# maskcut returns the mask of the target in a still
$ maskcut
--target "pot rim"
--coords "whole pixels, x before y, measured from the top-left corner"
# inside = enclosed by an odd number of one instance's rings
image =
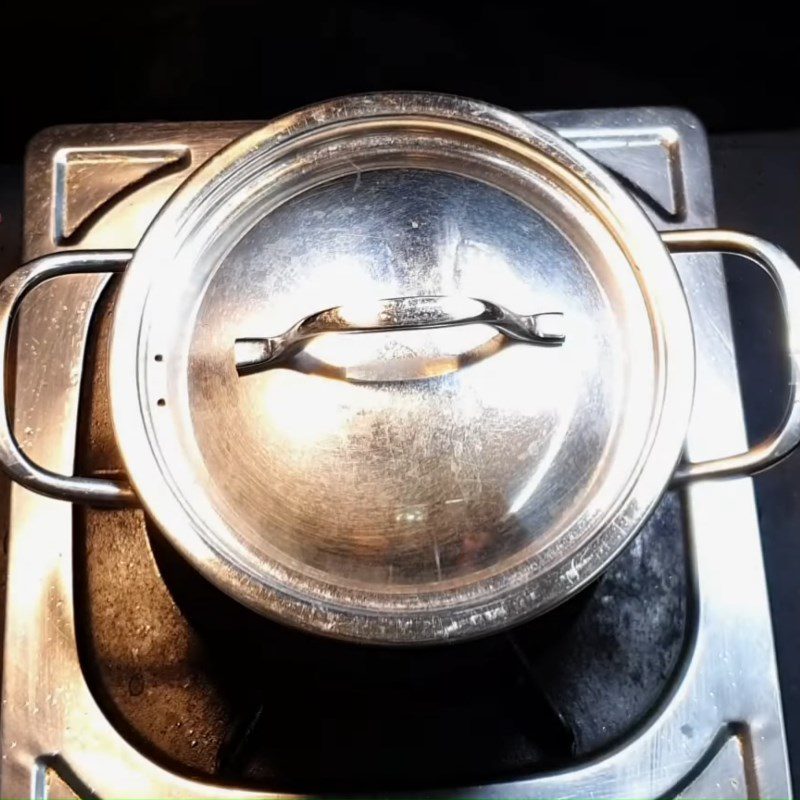
[[[687,303],[672,258],[643,210],[607,170],[555,133],[516,114],[488,104],[452,96],[414,93],[383,93],[342,98],[298,110],[236,140],[198,168],[172,196],[146,231],[124,275],[114,315],[109,372],[111,411],[118,446],[137,496],[168,539],[204,576],[228,594],[261,613],[316,633],[364,642],[387,644],[419,644],[476,637],[538,615],[573,595],[605,569],[643,524],[668,484],[682,450],[692,405],[694,384],[694,341]],[[270,585],[244,570],[205,538],[174,487],[168,484],[162,458],[152,447],[153,379],[145,372],[149,358],[144,313],[153,280],[160,274],[165,242],[174,238],[203,204],[219,201],[208,193],[214,180],[255,153],[279,146],[302,134],[354,119],[415,116],[463,126],[516,143],[525,154],[545,158],[606,226],[632,265],[657,318],[652,322],[660,360],[657,408],[648,447],[624,494],[599,530],[561,563],[527,583],[523,581],[476,604],[467,602],[448,608],[446,621],[439,610],[403,612],[320,604],[286,586]]]

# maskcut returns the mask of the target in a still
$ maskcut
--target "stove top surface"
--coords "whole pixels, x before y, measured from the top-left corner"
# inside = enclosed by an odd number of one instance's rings
[[[505,634],[463,645],[413,650],[367,648],[317,639],[268,622],[223,596],[185,565],[140,511],[81,510],[13,488],[12,504],[0,787],[2,796],[262,796],[279,792],[446,792],[458,786],[458,796],[691,796],[724,797],[787,796],[789,791],[783,730],[751,481],[705,482],[666,496],[639,536],[592,587],[552,613]],[[25,255],[27,259],[60,249],[133,248],[165,198],[194,167],[255,123],[69,126],[45,131],[32,143],[26,168]],[[114,473],[122,466],[111,435],[105,381],[108,322],[116,285],[105,276],[75,276],[49,282],[32,293],[20,315],[15,421],[18,435],[31,454],[53,469]],[[714,225],[706,139],[692,117],[670,109],[628,110],[535,114],[615,171],[661,229]],[[682,256],[678,262],[697,328],[698,386],[687,450],[694,459],[742,450],[745,437],[723,276],[718,256]],[[23,368],[32,358],[47,361],[48,370]]]

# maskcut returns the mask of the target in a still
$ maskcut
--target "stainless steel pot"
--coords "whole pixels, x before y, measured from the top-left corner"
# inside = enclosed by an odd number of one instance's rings
[[[49,278],[76,272],[124,271],[111,340],[110,389],[115,431],[131,483],[53,474],[28,460],[3,414],[0,423],[0,461],[14,480],[37,492],[81,503],[142,504],[185,557],[223,590],[264,614],[324,634],[369,642],[408,643],[453,640],[487,633],[548,610],[593,579],[634,535],[670,481],[749,474],[774,464],[800,441],[798,395],[800,272],[781,250],[753,236],[717,230],[675,232],[659,236],[636,203],[607,171],[559,136],[512,113],[478,102],[436,95],[387,94],[340,99],[296,112],[238,140],[198,169],[172,197],[134,252],[70,252],[36,260],[11,275],[0,288],[0,345],[5,353],[13,313],[29,289]],[[677,467],[691,411],[694,377],[693,333],[687,303],[669,252],[731,251],[755,260],[774,278],[783,299],[792,372],[786,416],[773,436],[742,454]]]

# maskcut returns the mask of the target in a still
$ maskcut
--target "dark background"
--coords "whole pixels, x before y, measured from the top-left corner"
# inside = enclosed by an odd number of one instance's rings
[[[714,131],[785,128],[800,125],[800,104],[796,100],[797,26],[789,4],[771,10],[768,4],[730,4],[708,24],[712,9],[704,3],[652,4],[541,2],[350,3],[264,2],[241,0],[81,3],[38,3],[33,0],[8,0],[0,12],[0,94],[6,118],[0,126],[0,160],[19,157],[25,142],[38,130],[52,123],[165,119],[265,119],[304,104],[351,92],[392,89],[422,89],[465,94],[517,109],[550,109],[644,104],[688,106]]]
[[[790,5],[753,4],[746,13],[732,3],[712,22],[706,5],[526,3],[355,4],[285,2],[165,0],[159,3],[62,4],[8,3],[0,11],[0,266],[8,270],[19,254],[21,162],[26,141],[39,129],[58,123],[190,119],[265,119],[317,100],[366,90],[421,89],[469,95],[520,110],[639,105],[685,106],[698,115],[710,132],[720,224],[764,234],[800,258],[800,105],[797,96],[798,33]],[[793,754],[795,785],[800,786],[800,535],[800,457],[756,481],[789,741]],[[753,270],[730,264],[729,275],[751,439],[765,433],[781,411],[780,356],[775,344],[781,324],[773,290]]]

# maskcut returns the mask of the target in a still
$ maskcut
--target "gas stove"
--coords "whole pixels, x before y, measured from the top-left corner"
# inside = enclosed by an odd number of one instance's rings
[[[666,495],[640,535],[593,586],[546,616],[500,635],[465,644],[405,651],[337,643],[292,631],[258,617],[214,589],[185,564],[141,511],[79,508],[12,488],[0,741],[0,794],[5,797],[256,797],[317,794],[412,794],[469,797],[787,797],[791,791],[753,489],[750,479],[701,482]],[[193,169],[257,122],[65,126],[44,131],[30,145],[25,171],[25,260],[69,249],[132,249],[167,198]],[[122,470],[109,419],[105,364],[116,279],[86,275],[54,279],[35,289],[24,303],[18,322],[14,422],[19,439],[32,457],[53,470],[112,475]],[[707,146],[703,131],[691,115],[666,108],[536,114],[531,117],[567,137],[615,172],[661,230],[713,226],[715,219]],[[697,333],[698,378],[686,453],[694,460],[741,451],[746,439],[721,258],[713,255],[677,256]]]

